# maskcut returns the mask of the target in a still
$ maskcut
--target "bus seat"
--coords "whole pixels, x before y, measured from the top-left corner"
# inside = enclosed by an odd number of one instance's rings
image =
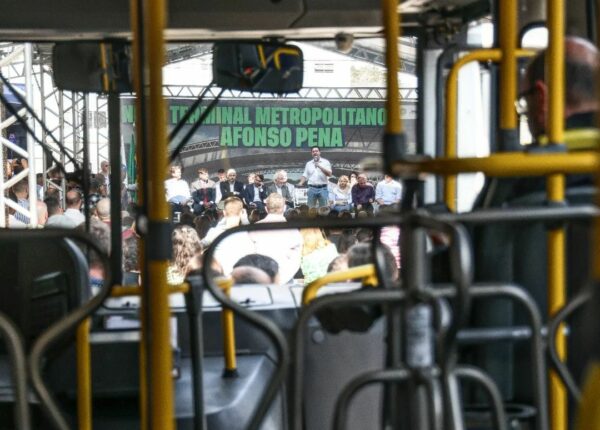
[[[523,286],[535,300],[545,321],[548,319],[547,302],[547,227],[542,223],[512,224],[494,223],[474,228],[473,238],[476,282],[508,282]],[[531,386],[527,383],[530,368],[525,364],[529,362],[527,344],[493,344],[474,349],[468,352],[468,357],[491,374],[496,381],[505,399],[520,402],[528,402],[532,399]],[[590,221],[577,221],[566,224],[567,238],[566,254],[567,274],[567,297],[572,297],[579,289],[587,277],[590,265],[589,245],[590,229]],[[519,308],[504,300],[490,300],[488,304],[473,309],[473,324],[477,326],[495,326],[520,325],[525,321],[524,316]],[[593,204],[596,188],[589,186],[567,188],[566,199],[569,205]],[[522,196],[509,202],[507,207],[524,207],[541,206],[546,204],[546,193],[541,191]],[[582,370],[581,357],[577,356],[574,348],[569,348],[572,352],[568,357],[569,366],[573,371],[578,367]],[[576,345],[578,336],[574,334],[568,338],[568,345]],[[571,322],[573,327],[578,324],[575,317]],[[517,366],[516,363],[526,363]]]

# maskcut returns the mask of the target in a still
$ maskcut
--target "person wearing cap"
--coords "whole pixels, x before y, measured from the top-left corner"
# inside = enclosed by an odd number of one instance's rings
[[[307,203],[309,207],[320,207],[327,206],[329,194],[328,187],[328,179],[332,174],[332,170],[331,163],[327,160],[321,157],[319,147],[311,147],[311,154],[313,159],[307,162],[305,166],[304,172],[300,180],[298,185],[302,186],[306,181],[308,184]]]

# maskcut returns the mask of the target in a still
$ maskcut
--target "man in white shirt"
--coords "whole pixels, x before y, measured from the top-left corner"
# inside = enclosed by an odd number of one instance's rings
[[[396,204],[400,202],[402,191],[402,187],[400,183],[396,181],[389,175],[385,175],[383,180],[378,183],[376,189],[376,199],[377,203],[381,206],[387,206]]]
[[[76,190],[71,190],[67,192],[65,200],[66,200],[66,209],[64,215],[72,220],[75,224],[77,226],[84,222],[85,222],[85,217],[81,211],[82,201],[80,193]]]
[[[181,166],[177,165],[174,165],[170,167],[171,178],[165,181],[166,197],[167,201],[175,206],[175,210],[179,209],[189,201],[191,200],[191,195],[189,186],[187,182],[181,178],[182,173]]]
[[[287,283],[292,280],[300,265],[303,240],[299,230],[295,229],[279,230],[255,232],[251,232],[250,236],[255,246],[257,254],[265,255],[274,259],[279,264],[279,278],[282,285]],[[287,222],[283,214],[286,207],[284,198],[280,195],[276,193],[271,193],[266,200],[266,207],[268,214],[265,218],[257,223],[281,222]]]
[[[309,207],[323,207],[328,205],[328,179],[332,174],[332,170],[330,162],[320,156],[320,151],[318,147],[312,147],[311,150],[312,160],[306,163],[304,171],[298,185],[301,186],[306,182],[308,183],[307,203]]]

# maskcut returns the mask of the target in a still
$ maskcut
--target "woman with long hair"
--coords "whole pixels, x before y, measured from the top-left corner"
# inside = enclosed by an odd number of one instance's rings
[[[173,231],[172,235],[173,257],[167,273],[168,284],[179,284],[183,282],[187,274],[189,262],[197,255],[200,254],[202,249],[198,235],[195,229],[187,225],[179,224]]]
[[[325,275],[331,261],[337,257],[338,253],[335,245],[327,240],[322,230],[318,228],[309,228],[300,230],[303,240],[303,244],[301,262],[301,269],[304,276],[304,283],[307,284]]]

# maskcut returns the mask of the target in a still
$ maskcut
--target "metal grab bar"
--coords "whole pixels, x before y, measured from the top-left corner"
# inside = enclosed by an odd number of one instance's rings
[[[234,314],[232,310],[223,306],[221,314],[223,335],[223,345],[225,364],[223,375],[225,377],[238,377],[236,355],[236,344],[234,324]],[[231,289],[234,283],[233,279],[230,278],[226,279],[221,279],[217,280],[217,284],[228,298],[231,294]]]
[[[115,285],[112,290],[110,296],[111,297],[138,296],[142,296],[142,287],[138,285]],[[181,293],[185,294],[189,292],[191,286],[187,283],[181,283],[183,284],[169,286],[168,294],[174,294]]]
[[[7,350],[11,363],[10,369],[12,381],[15,387],[14,423],[17,430],[31,430],[31,423],[29,405],[27,399],[27,382],[26,359],[22,337],[18,329],[14,324],[4,313],[0,312],[0,333],[7,346]]]
[[[501,49],[483,49],[481,50],[475,50],[458,59],[451,69],[446,82],[446,95],[447,101],[445,119],[445,137],[444,154],[446,158],[453,159],[457,157],[457,141],[456,137],[457,123],[458,87],[458,77],[460,69],[465,65],[474,61],[485,61],[500,62],[503,58]],[[456,209],[456,173],[446,176],[446,181],[444,189],[444,197],[446,204],[453,213]],[[515,50],[516,57],[527,57],[532,55],[534,51],[524,50]]]
[[[372,264],[363,265],[354,267],[341,271],[329,273],[312,282],[305,287],[302,294],[302,305],[305,306],[307,305],[316,298],[318,290],[325,285],[336,282],[343,282],[351,279],[362,278],[363,284],[373,286],[377,285],[377,280],[375,266]]]
[[[560,378],[571,394],[578,402],[581,401],[581,391],[569,370],[560,357],[556,342],[557,334],[564,321],[574,312],[589,301],[592,297],[592,290],[589,288],[585,288],[559,311],[554,316],[549,322],[548,327],[548,352],[551,362]]]
[[[394,173],[399,176],[408,173],[428,173],[446,175],[481,172],[489,176],[503,177],[518,176],[540,176],[561,173],[573,174],[582,173],[592,173],[600,169],[600,156],[597,152],[584,151],[571,153],[532,153],[514,152],[495,154],[485,157],[447,158],[429,159],[418,161],[401,160],[394,163]]]

